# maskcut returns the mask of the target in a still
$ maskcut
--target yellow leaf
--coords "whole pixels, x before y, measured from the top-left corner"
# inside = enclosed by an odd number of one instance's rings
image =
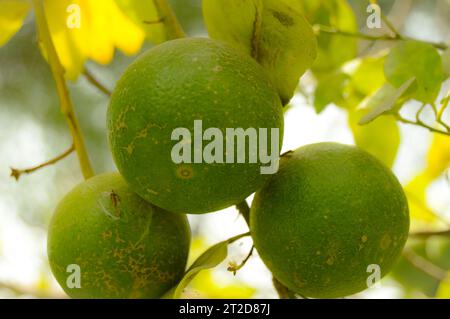
[[[67,20],[69,17],[67,10],[70,4],[78,5],[79,1],[61,0],[45,0],[44,3],[45,14],[53,42],[60,61],[64,68],[66,78],[74,80],[82,71],[84,63],[86,59],[86,47],[87,43],[83,41],[86,38],[84,29],[72,28],[70,29],[67,25]],[[82,19],[80,23],[84,23]]]
[[[450,271],[447,275],[447,279],[442,281],[440,284],[440,285],[436,294],[436,298],[443,299],[450,299]]]
[[[21,0],[2,0],[0,3],[0,46],[2,46],[8,42],[15,34],[21,27],[26,16],[30,8],[30,4],[29,1]]]
[[[431,148],[428,154],[427,164],[427,168],[426,170],[431,179],[435,179],[441,175],[450,165],[450,137],[442,135],[435,135]]]
[[[83,70],[84,64],[87,59],[91,59],[100,64],[109,64],[114,56],[115,47],[119,49],[127,55],[136,54],[140,49],[146,34],[130,20],[119,8],[114,0],[44,0],[45,10],[51,35],[61,62],[66,72],[66,78],[75,79]]]
[[[443,174],[450,165],[450,138],[446,136],[435,134],[432,144],[428,153],[426,167],[424,171],[418,175],[405,187],[408,197],[410,205],[411,217],[420,221],[430,223],[438,219],[426,205],[426,191],[431,182]]]
[[[241,282],[233,277],[230,272],[230,281],[227,280],[223,282],[214,276],[214,272],[210,270],[200,273],[192,282],[190,287],[199,293],[203,298],[216,299],[247,299],[252,298],[255,292],[255,289]]]
[[[115,0],[120,9],[141,29],[145,32],[147,39],[155,44],[159,44],[167,39],[165,28],[155,6],[154,1],[130,0]]]

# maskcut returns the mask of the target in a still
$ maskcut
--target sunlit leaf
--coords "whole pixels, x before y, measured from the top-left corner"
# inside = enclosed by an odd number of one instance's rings
[[[335,72],[323,77],[319,79],[315,92],[314,101],[314,106],[317,113],[321,113],[326,107],[328,105],[332,103],[339,103],[344,97],[344,89],[350,77],[347,74],[339,72]]]
[[[233,237],[229,239],[214,245],[207,250],[197,258],[189,268],[177,286],[172,289],[172,290],[165,294],[165,297],[170,298],[179,298],[184,289],[196,276],[200,272],[207,269],[211,269],[217,266],[224,261],[227,256],[228,252],[228,245],[244,237],[249,235],[249,233]]]
[[[369,123],[380,116],[392,110],[396,106],[398,101],[408,90],[412,86],[416,79],[412,78],[403,83],[399,88],[397,88],[388,83],[384,85],[377,91],[373,94],[365,99],[357,108],[361,110],[366,110],[367,113],[363,116],[359,122],[360,126]]]
[[[12,36],[20,29],[26,16],[29,11],[30,7],[30,2],[25,0],[2,0],[0,3],[0,46],[2,46],[9,41]]]
[[[448,272],[447,279],[442,281],[439,286],[436,296],[436,298],[445,299],[450,299],[450,272]]]
[[[386,80],[384,75],[384,71],[385,55],[381,55],[383,56],[367,57],[361,60],[357,68],[352,74],[351,79],[351,84],[355,90],[362,94],[366,96],[372,95],[376,91],[385,84]]]
[[[90,59],[102,64],[110,63],[114,55],[114,49],[118,48],[127,55],[131,55],[139,51],[145,37],[144,32],[139,28],[121,12],[114,0],[98,0],[94,1],[68,0],[50,1],[44,1],[46,15],[51,35],[59,58],[66,71],[65,75],[69,79],[74,79],[83,71],[85,60]],[[67,9],[75,5],[79,7],[79,25],[71,25],[67,23],[75,13]]]
[[[201,298],[216,299],[245,299],[252,298],[255,292],[255,289],[241,282],[234,277],[230,277],[232,282],[222,282],[215,277],[213,271],[209,270],[205,270],[198,274],[189,286],[194,290],[195,293],[199,294]]]
[[[224,241],[215,245],[210,248],[197,259],[188,270],[184,276],[175,289],[173,295],[173,299],[179,298],[181,294],[187,285],[194,279],[197,274],[203,270],[210,269],[215,267],[225,260],[227,256],[228,252],[227,245],[228,247],[228,241]]]
[[[411,218],[428,223],[436,221],[436,217],[426,204],[426,190],[432,181],[439,177],[447,170],[450,165],[450,138],[442,135],[434,135],[433,142],[428,153],[427,159],[426,168],[409,183],[405,187],[410,206]]]
[[[389,167],[392,167],[397,155],[400,143],[400,132],[397,121],[392,117],[381,117],[370,123],[363,126],[358,123],[362,111],[357,111],[353,112],[349,111],[349,122],[356,144],[379,159]]]
[[[153,1],[131,0],[115,0],[115,1],[123,12],[140,28],[145,31],[147,39],[152,42],[156,44],[163,42],[167,39],[164,26],[162,22],[163,18],[159,17],[158,13]]]
[[[266,69],[278,91],[283,103],[287,104],[292,97],[302,74],[312,65],[316,57],[317,43],[312,28],[302,14],[293,6],[290,0],[203,0],[203,7],[204,16],[209,34],[212,38],[223,40],[248,53],[252,56]]]
[[[449,48],[443,53],[442,58],[444,72],[444,76],[445,78],[449,78],[450,76],[450,48]]]
[[[387,80],[393,85],[398,88],[410,79],[415,77],[417,84],[417,90],[413,95],[414,98],[420,101],[428,103],[433,103],[436,99],[439,93],[444,76],[443,71],[442,60],[436,48],[431,45],[425,43],[412,41],[404,41],[396,45],[391,51],[386,60],[385,67],[385,72]]]

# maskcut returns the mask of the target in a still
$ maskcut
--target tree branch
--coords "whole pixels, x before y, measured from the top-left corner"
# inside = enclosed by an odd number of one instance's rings
[[[411,249],[406,249],[403,254],[403,255],[408,262],[417,269],[440,281],[444,280],[448,277],[446,271],[437,266],[426,259],[418,255]]]
[[[330,26],[318,25],[314,25],[314,30],[317,35],[321,33],[325,33],[335,35],[340,35],[342,36],[358,38],[371,41],[407,41],[405,40],[420,42],[428,44],[433,46],[438,49],[443,50],[449,49],[445,43],[438,43],[415,39],[403,36],[397,33],[393,36],[388,35],[376,36],[355,32],[349,32],[341,30],[335,28]]]
[[[39,0],[33,0],[34,9],[35,9],[36,22],[40,41],[46,53],[47,57],[55,82],[61,105],[61,110],[68,123],[80,164],[81,170],[85,179],[87,179],[94,175],[93,170],[88,155],[83,138],[81,134],[79,124],[75,114],[64,77],[64,69],[60,61],[53,43],[51,37],[44,11],[43,1]]]

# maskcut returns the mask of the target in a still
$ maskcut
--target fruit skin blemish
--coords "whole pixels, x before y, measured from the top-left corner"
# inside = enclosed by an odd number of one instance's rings
[[[151,49],[139,57],[123,74],[112,94],[107,116],[109,145],[118,170],[133,190],[149,202],[173,212],[196,214],[210,213],[239,203],[263,186],[272,176],[265,171],[274,172],[277,168],[277,160],[265,160],[265,154],[278,158],[282,147],[284,124],[283,109],[279,95],[263,67],[249,56],[223,42],[204,38],[186,38],[166,42]],[[244,143],[240,142],[235,133],[232,137],[236,142],[231,149],[227,149],[227,129],[244,130]],[[253,130],[256,134],[254,144],[258,145],[256,162],[251,160],[248,140],[251,132],[246,130]],[[196,123],[201,122],[205,130],[211,128],[207,143],[203,140],[204,134],[194,134]],[[190,149],[186,152],[173,152],[181,140],[181,148]],[[179,129],[193,134],[184,134],[173,136]],[[213,160],[204,159],[205,153],[210,154]],[[259,145],[265,132],[267,141]],[[178,161],[179,156],[188,160]],[[223,138],[217,137],[219,130]],[[241,154],[245,159],[242,163]]]

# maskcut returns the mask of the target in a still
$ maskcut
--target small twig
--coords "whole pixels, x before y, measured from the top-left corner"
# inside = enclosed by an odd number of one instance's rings
[[[236,207],[239,212],[244,218],[248,225],[250,224],[250,208],[246,200],[245,200],[240,203],[236,205]]]
[[[414,39],[397,34],[393,36],[387,35],[375,36],[361,33],[357,32],[351,32],[340,30],[330,26],[318,25],[314,25],[314,30],[316,34],[325,33],[350,37],[358,38],[371,41],[402,41],[406,40],[420,42],[428,44],[433,46],[438,49],[442,50],[446,50],[448,47],[445,43],[438,43],[421,40]]]
[[[437,122],[443,126],[449,131],[450,131],[450,126],[446,124],[443,120],[443,116],[450,102],[450,92],[445,99],[442,102],[441,108],[437,114]]]
[[[252,245],[252,247],[245,259],[238,265],[234,263],[230,263],[229,267],[227,269],[228,271],[233,272],[234,275],[236,275],[237,271],[238,271],[243,268],[252,255],[254,250],[254,245]]]
[[[403,117],[399,114],[395,114],[396,119],[400,122],[411,125],[420,126],[434,133],[450,136],[450,130],[441,130],[431,126],[427,124],[420,120],[418,121],[412,121],[407,119]]]
[[[418,255],[411,249],[406,249],[403,254],[406,260],[413,266],[417,269],[440,281],[444,280],[448,277],[446,271],[432,263],[426,259]]]
[[[150,21],[143,21],[144,24],[152,25],[157,24],[163,23],[165,19],[166,18],[162,17],[156,20]]]
[[[288,295],[289,289],[286,287],[273,277],[274,286],[277,291],[279,295],[280,299],[290,299],[291,293],[293,297],[294,298],[296,297],[295,296],[291,291]],[[236,205],[236,207],[246,221],[248,226],[250,227],[250,208],[246,200],[245,200],[240,203]]]
[[[409,234],[410,237],[417,238],[426,239],[430,237],[437,236],[446,236],[450,237],[450,230],[446,230],[442,231],[429,231],[417,232]]]
[[[63,153],[57,156],[56,157],[36,166],[24,169],[18,169],[11,167],[11,172],[10,176],[14,178],[17,182],[18,181],[21,175],[24,174],[29,174],[47,166],[54,164],[63,159],[75,151],[75,147],[73,143],[72,146]]]
[[[403,37],[400,33],[395,27],[383,13],[381,17],[381,18],[388,28],[394,35],[394,37],[400,40],[401,39],[403,39]]]
[[[83,73],[87,80],[93,85],[100,91],[106,95],[109,96],[111,95],[111,91],[98,81],[86,67]]]

